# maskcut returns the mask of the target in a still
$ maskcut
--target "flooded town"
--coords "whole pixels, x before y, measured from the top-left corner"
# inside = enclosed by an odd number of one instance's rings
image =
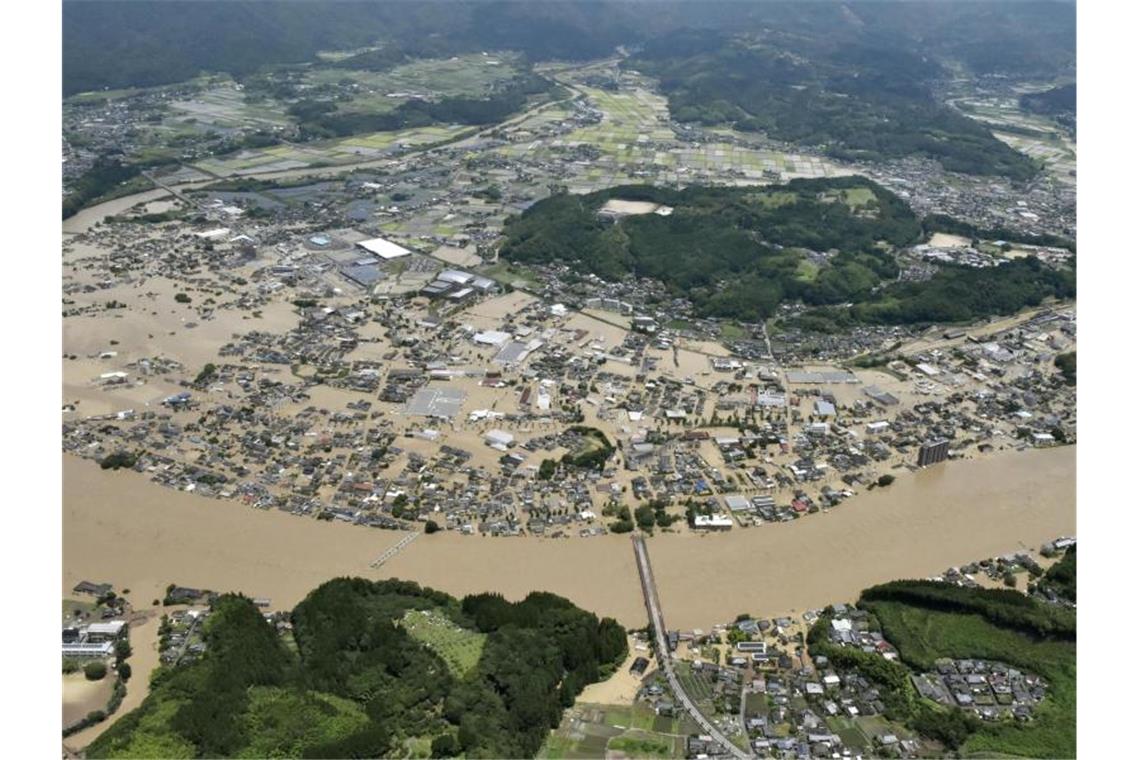
[[[62,102],[61,388],[63,740],[64,756],[319,756],[617,758],[814,758],[1047,756],[1075,745],[1077,355],[1075,115],[1045,108],[1067,77],[935,67],[902,51],[890,70],[858,47],[818,58],[767,28],[744,37],[680,28],[576,55],[540,55],[517,43],[454,45],[443,31],[413,51],[386,43],[311,50],[306,61],[228,72],[221,66],[147,84],[72,88]],[[496,686],[497,652],[545,641],[531,668],[553,672],[553,688]],[[273,652],[285,676],[219,675],[220,664],[243,647]],[[309,711],[341,726],[258,745],[265,727]],[[216,745],[201,737],[223,732],[194,691],[201,681],[243,722]],[[780,84],[754,108],[733,90],[767,78]],[[859,131],[893,130],[923,117],[921,129],[856,144]],[[552,711],[515,715],[551,692]],[[504,718],[463,719],[492,703]],[[389,669],[364,672],[375,647]],[[807,108],[832,131],[799,124]],[[348,620],[353,634],[315,644]],[[861,107],[875,114],[845,129]]]

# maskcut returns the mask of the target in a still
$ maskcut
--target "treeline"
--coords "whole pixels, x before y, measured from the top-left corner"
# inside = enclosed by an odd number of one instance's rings
[[[811,304],[833,304],[867,298],[881,281],[895,277],[898,269],[887,248],[917,242],[922,228],[909,208],[898,197],[869,180],[857,176],[824,180],[798,180],[765,189],[691,186],[682,190],[644,186],[621,186],[583,195],[556,194],[535,204],[520,216],[507,219],[501,255],[508,260],[539,263],[560,262],[575,264],[606,279],[617,280],[630,275],[657,278],[677,294],[691,298],[699,314],[755,322],[771,316],[781,301],[799,299]],[[613,224],[597,216],[602,204],[614,198],[662,203],[673,207],[673,214],[628,216]],[[804,277],[802,249],[838,252],[812,277]],[[843,199],[847,191],[870,195],[865,204],[850,204]]]
[[[1038,306],[1047,298],[1068,299],[1076,297],[1076,275],[1073,269],[1052,269],[1033,257],[1026,257],[989,268],[945,265],[928,281],[896,283],[880,291],[864,303],[858,303],[847,310],[851,323],[878,324],[908,324],[966,322],[991,316],[1013,314],[1024,308]],[[833,312],[827,314],[842,325],[845,316]]]
[[[425,0],[415,3],[378,3],[367,0],[348,0],[324,6],[310,3],[238,1],[204,4],[187,0],[145,0],[129,3],[100,1],[63,3],[63,95],[111,87],[149,86],[184,81],[204,72],[227,72],[238,78],[275,65],[313,61],[319,51],[358,48],[383,43],[379,50],[360,54],[353,65],[379,69],[390,66],[400,55],[440,57],[485,50],[514,50],[536,60],[583,60],[610,55],[616,46],[638,35],[638,13],[593,2],[564,2],[533,5],[520,2],[453,2],[449,0]]]
[[[1027,93],[1019,97],[1019,105],[1022,109],[1035,113],[1053,116],[1064,113],[1075,113],[1077,105],[1076,83],[1055,87],[1047,91],[1036,93]]]
[[[1052,234],[1028,234],[1004,228],[992,228],[984,229],[965,221],[942,214],[931,214],[922,219],[923,234],[930,235],[937,232],[952,234],[979,240],[1001,241],[1039,246],[1064,248],[1076,253],[1076,241],[1070,238]]]
[[[452,96],[433,101],[414,99],[406,101],[391,111],[379,113],[340,111],[335,101],[302,100],[289,107],[288,112],[297,119],[301,139],[306,140],[348,136],[356,134],[380,131],[390,131],[441,124],[486,125],[503,121],[525,106],[529,97],[547,92],[553,86],[549,80],[529,72],[514,78],[488,97],[478,98]]]
[[[1075,545],[1068,548],[1061,560],[1049,568],[1037,583],[1037,589],[1041,591],[1050,591],[1071,602],[1076,603],[1077,599],[1077,549]]]
[[[62,201],[62,218],[66,219],[74,215],[97,199],[113,192],[121,185],[140,176],[143,167],[138,164],[125,164],[114,158],[101,157],[85,172],[71,183],[71,191]]]
[[[556,2],[422,0],[416,3],[380,3],[348,0],[331,4],[238,1],[205,5],[185,0],[122,2],[69,2],[63,4],[63,90],[67,94],[110,87],[147,86],[187,80],[202,71],[226,71],[238,77],[277,64],[311,61],[320,50],[348,49],[383,44],[379,51],[362,54],[356,65],[388,66],[400,50],[410,55],[437,57],[484,50],[514,50],[533,60],[583,60],[611,55],[618,45],[633,47],[679,29],[714,29],[760,36],[765,46],[802,59],[849,55],[862,77],[882,72],[894,87],[913,65],[930,66],[923,58],[961,61],[976,73],[1000,72],[1041,78],[1071,73],[1075,63],[1075,13],[1071,3],[862,3],[852,7],[833,3],[769,2],[758,4],[726,0],[695,3],[678,0],[655,2],[651,14],[640,3],[563,0]],[[691,56],[706,49],[678,44],[674,56]],[[855,86],[839,64],[833,68],[847,87]]]
[[[88,757],[150,756],[373,757],[402,753],[406,739],[431,739],[435,756],[531,757],[583,687],[611,673],[627,654],[625,631],[613,619],[600,619],[555,595],[536,593],[515,604],[491,594],[472,595],[462,601],[413,583],[342,578],[323,584],[298,605],[292,616],[295,655],[248,598],[232,595],[217,597],[205,628],[206,652],[195,664],[157,671],[147,700],[88,747]],[[409,609],[436,610],[459,625],[488,634],[479,665],[464,678],[457,677],[433,649],[411,637],[399,623]]]
[[[1027,179],[1038,173],[1036,162],[996,139],[986,127],[935,100],[928,83],[942,73],[940,67],[924,55],[873,42],[835,47],[815,44],[802,51],[774,45],[760,45],[724,34],[683,30],[651,42],[624,64],[657,77],[669,100],[671,115],[679,121],[708,125],[729,124],[740,130],[761,132],[778,139],[824,148],[836,158],[860,161],[878,161],[918,154],[938,161],[949,171]]]
[[[881,601],[892,601],[945,612],[980,615],[994,625],[1015,630],[1030,635],[1076,641],[1076,616],[1072,610],[1047,605],[1016,591],[1004,589],[988,589],[966,588],[936,581],[908,580],[887,583],[864,590],[860,598],[862,603]]]

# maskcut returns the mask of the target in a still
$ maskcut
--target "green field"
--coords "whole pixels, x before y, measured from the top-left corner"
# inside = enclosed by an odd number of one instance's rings
[[[814,282],[819,273],[819,266],[810,260],[804,259],[797,263],[796,272],[796,279],[805,282]]]
[[[684,736],[680,719],[657,716],[648,705],[640,703],[631,706],[595,705],[576,705],[565,714],[559,728],[551,732],[538,757],[551,760],[558,758],[599,758],[618,752],[633,758],[671,758],[684,756]]]
[[[863,207],[867,203],[875,201],[875,195],[867,188],[850,188],[841,190],[834,194],[827,194],[826,197],[846,203],[853,210]]]
[[[401,624],[412,637],[426,645],[442,657],[452,672],[459,677],[464,677],[477,665],[486,641],[487,635],[469,629],[461,628],[441,613],[436,611],[409,610],[401,620]]]
[[[746,331],[738,325],[734,323],[725,322],[720,325],[720,337],[724,340],[738,340],[747,336]]]
[[[772,191],[768,192],[760,192],[747,195],[746,197],[748,201],[757,203],[767,208],[773,208],[793,203],[797,200],[795,193],[783,191]]]
[[[530,289],[538,288],[540,284],[536,276],[528,267],[512,264],[504,260],[501,260],[492,265],[480,268],[479,273],[485,276],[515,287]]]

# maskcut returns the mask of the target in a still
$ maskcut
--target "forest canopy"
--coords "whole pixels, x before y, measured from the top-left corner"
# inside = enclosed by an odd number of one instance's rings
[[[799,301],[817,309],[819,318],[838,328],[858,323],[895,324],[967,321],[978,317],[1012,313],[1050,298],[1072,298],[1075,294],[1075,271],[1051,269],[1030,256],[984,270],[963,266],[944,265],[929,281],[898,282],[894,250],[920,241],[925,227],[901,199],[870,180],[857,177],[812,180],[794,180],[784,185],[759,188],[690,187],[680,190],[647,186],[621,186],[584,195],[556,194],[533,205],[520,216],[507,220],[501,255],[507,260],[542,264],[560,262],[613,281],[631,275],[659,279],[675,294],[691,300],[698,315],[756,322],[772,317],[781,303]],[[611,199],[663,204],[673,210],[668,216],[651,213],[610,220],[598,211]]]
[[[936,100],[929,83],[943,74],[940,66],[926,56],[901,49],[859,45],[812,49],[806,56],[769,44],[753,44],[747,40],[713,32],[683,30],[648,43],[641,52],[623,64],[659,79],[675,120],[710,125],[729,124],[742,131],[762,132],[773,138],[823,148],[829,154],[841,159],[875,161],[918,155],[937,160],[946,170],[983,175],[1003,175],[1019,181],[1032,177],[1039,169],[1032,159],[997,140],[985,126]]]
[[[607,676],[627,657],[626,631],[611,618],[600,619],[556,595],[535,592],[515,604],[496,594],[473,595],[460,600],[413,583],[342,578],[323,583],[294,609],[290,620],[295,648],[285,645],[289,634],[280,635],[248,598],[230,594],[216,598],[205,628],[206,653],[192,665],[159,668],[144,704],[121,719],[88,748],[87,757],[374,757],[405,753],[405,740],[423,741],[466,757],[532,757],[583,687]],[[467,637],[482,642],[475,666],[461,674],[450,666],[443,643],[418,636],[402,623],[409,611],[428,611],[452,630],[447,646],[462,646]]]

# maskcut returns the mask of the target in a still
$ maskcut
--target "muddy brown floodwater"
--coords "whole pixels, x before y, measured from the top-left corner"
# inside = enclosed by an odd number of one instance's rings
[[[164,488],[135,473],[103,471],[93,462],[63,455],[64,596],[82,578],[130,589],[137,610],[160,598],[169,583],[270,598],[274,609],[289,609],[320,583],[337,576],[408,579],[457,595],[491,590],[515,600],[534,590],[553,591],[598,614],[612,616],[631,628],[644,626],[646,619],[629,537],[614,535],[585,539],[480,538],[447,533],[421,537],[377,571],[368,564],[406,535],[255,510],[234,502],[212,500]],[[718,535],[662,534],[648,541],[667,625],[678,629],[709,628],[742,612],[769,617],[855,598],[862,588],[892,579],[933,575],[950,566],[1039,545],[1060,535],[1075,534],[1075,446],[946,463],[916,474],[900,476],[891,487],[855,496],[829,514]],[[137,670],[122,709],[110,720],[68,739],[67,747],[82,747],[146,697],[145,683],[157,662],[152,619],[138,635]]]
[[[516,599],[533,590],[546,590],[566,596],[583,607],[633,626],[643,626],[645,618],[629,537],[609,536],[584,539],[483,538],[446,534],[423,536],[377,571],[368,564],[404,534],[311,520],[171,491],[134,473],[101,471],[94,463],[64,456],[64,591],[83,578],[129,588],[139,608],[171,582],[272,598],[273,608],[288,609],[323,580],[344,575],[406,578],[456,595],[491,590]],[[894,578],[932,576],[953,565],[1038,545],[1057,536],[1075,533],[1075,446],[1005,454],[978,460],[951,462],[912,475],[902,474],[891,487],[857,495],[833,511],[792,522],[702,536],[686,532],[653,536],[648,544],[669,627],[707,629],[742,612],[770,616],[854,598],[862,588]]]

